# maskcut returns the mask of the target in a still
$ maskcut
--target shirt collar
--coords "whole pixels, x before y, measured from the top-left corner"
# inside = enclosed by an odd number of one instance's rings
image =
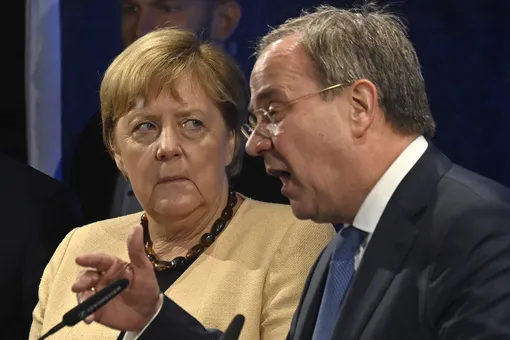
[[[400,183],[425,152],[429,144],[423,136],[419,136],[409,145],[404,150],[392,164],[383,175],[369,193],[363,202],[354,219],[353,226],[368,233],[369,237],[374,231],[386,207],[394,192]]]

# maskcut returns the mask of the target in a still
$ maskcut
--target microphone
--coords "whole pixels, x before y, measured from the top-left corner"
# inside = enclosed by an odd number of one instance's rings
[[[236,340],[238,339],[242,329],[245,321],[245,317],[243,315],[239,314],[233,318],[233,319],[222,336],[220,340]]]
[[[65,326],[73,326],[98,310],[128,287],[130,281],[124,278],[113,282],[64,314],[61,322],[55,326],[37,340],[43,340],[55,333]]]

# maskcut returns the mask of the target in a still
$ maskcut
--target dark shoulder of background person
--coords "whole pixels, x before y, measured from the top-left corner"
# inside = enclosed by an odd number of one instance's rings
[[[82,224],[81,208],[76,197],[69,188],[57,180],[46,175],[25,164],[0,154],[0,213],[1,219],[0,256],[2,260],[2,269],[0,273],[0,288],[3,293],[2,306],[0,310],[0,322],[3,334],[9,334],[9,339],[27,339],[32,319],[32,312],[38,300],[38,286],[45,267],[56,248],[68,232]]]
[[[86,224],[106,219],[110,217],[110,210],[113,197],[118,174],[118,169],[115,163],[104,144],[102,136],[102,131],[101,112],[97,111],[88,121],[79,136],[72,158],[69,176],[71,189],[76,193],[83,209],[84,221]]]

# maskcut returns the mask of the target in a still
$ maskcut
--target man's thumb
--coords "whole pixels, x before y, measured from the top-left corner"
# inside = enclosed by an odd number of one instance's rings
[[[138,226],[133,227],[128,238],[127,245],[128,249],[128,253],[130,260],[132,266],[136,268],[144,269],[150,266],[150,262],[146,256],[144,248],[143,239],[143,231],[141,225],[136,225]]]

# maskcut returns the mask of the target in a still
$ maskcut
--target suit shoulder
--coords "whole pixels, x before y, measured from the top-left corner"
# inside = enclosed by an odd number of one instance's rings
[[[477,174],[461,167],[457,165],[454,165],[442,178],[439,182],[434,193],[431,197],[430,205],[434,207],[435,224],[448,227],[454,224],[459,220],[463,220],[466,214],[472,215],[475,214],[488,215],[483,212],[493,208],[499,209],[503,209],[510,204],[510,190],[502,185],[490,179]]]
[[[5,190],[23,194],[27,197],[30,197],[36,201],[46,201],[58,195],[63,200],[69,200],[76,201],[76,197],[69,187],[55,178],[51,177],[27,164],[15,160],[6,156],[0,155],[0,166],[2,170],[2,175],[1,177],[3,182],[2,187],[7,188],[13,188]]]
[[[0,155],[0,162],[4,180],[11,182],[13,181],[17,183],[23,182],[28,184],[35,185],[39,188],[44,189],[55,189],[64,186],[59,181],[34,168],[29,165],[6,156]]]
[[[431,236],[432,247],[439,247],[448,252],[453,249],[459,250],[452,253],[461,254],[460,249],[473,249],[479,246],[479,242],[487,242],[493,239],[499,239],[510,236],[510,190],[496,182],[458,166],[454,166],[443,178],[439,184],[433,202],[434,209],[433,214],[434,221],[433,228],[427,233]]]
[[[474,202],[475,201],[481,201],[498,203],[510,203],[510,189],[488,178],[475,173],[455,164],[445,175],[440,184],[443,190],[452,190],[456,192],[458,196],[458,199]]]

